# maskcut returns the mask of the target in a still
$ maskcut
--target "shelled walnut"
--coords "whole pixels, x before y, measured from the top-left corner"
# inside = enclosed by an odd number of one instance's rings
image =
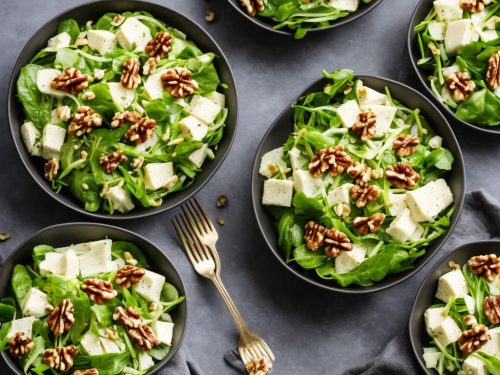
[[[263,357],[262,358],[256,359],[252,359],[245,363],[245,367],[248,374],[251,375],[265,375],[269,372],[270,368],[270,366],[267,360]]]
[[[138,283],[145,274],[145,270],[130,264],[126,264],[117,271],[115,279],[116,284],[120,285],[124,288],[130,288],[134,284]]]
[[[56,158],[50,158],[44,165],[44,176],[49,182],[54,180],[59,170],[59,160]]]
[[[497,89],[500,85],[500,51],[497,51],[491,55],[488,61],[488,68],[485,79],[489,87],[493,90]]]
[[[147,117],[142,117],[141,119],[132,125],[130,127],[125,134],[124,137],[127,140],[133,142],[137,145],[141,144],[147,141],[153,134],[156,127],[156,121]]]
[[[120,81],[123,87],[127,89],[136,89],[141,81],[139,69],[140,69],[140,63],[138,58],[130,58],[123,61],[122,73]]]
[[[32,341],[29,336],[22,332],[16,332],[15,335],[10,338],[8,342],[9,350],[11,355],[17,358],[21,358],[27,354],[33,349],[34,345]]]
[[[462,352],[469,354],[474,352],[479,349],[489,341],[491,337],[486,326],[482,324],[478,324],[476,320],[473,316],[466,316],[464,319],[464,323],[471,328],[463,332],[462,333],[459,338],[459,345]]]
[[[64,72],[58,75],[52,80],[51,85],[52,88],[66,92],[70,94],[75,95],[84,90],[88,87],[88,78],[86,74],[82,74],[79,70],[73,67],[67,67]]]
[[[85,279],[80,288],[88,295],[90,300],[98,304],[102,304],[106,301],[110,300],[117,296],[117,291],[113,287],[112,283],[105,280],[97,279]]]
[[[398,157],[403,157],[412,155],[415,151],[416,147],[420,144],[420,140],[417,136],[408,134],[400,134],[393,143],[393,149],[395,150]]]
[[[161,76],[161,80],[163,84],[164,89],[169,92],[173,96],[179,98],[191,95],[199,88],[198,84],[195,80],[191,79],[191,72],[189,69],[182,67],[174,67],[166,70]]]
[[[344,150],[342,146],[336,146],[324,149],[319,149],[311,159],[309,166],[309,171],[313,176],[318,177],[327,171],[333,176],[337,176],[343,173],[353,162],[351,158]]]
[[[305,227],[304,238],[306,242],[306,246],[312,251],[314,251],[321,247],[323,244],[326,228],[322,225],[313,221],[309,221]]]
[[[251,17],[255,17],[259,12],[263,12],[265,9],[265,4],[263,0],[241,0],[242,7],[243,6],[246,10],[247,14],[251,16]]]
[[[483,310],[485,315],[491,323],[496,325],[500,323],[500,296],[489,296],[485,298],[483,305]]]
[[[74,314],[74,307],[70,299],[65,298],[61,301],[57,307],[53,308],[48,318],[47,322],[51,330],[55,336],[61,336],[65,332],[69,331],[73,325],[75,321]]]
[[[172,36],[167,32],[158,32],[153,39],[150,40],[146,45],[144,49],[145,53],[154,58],[163,58],[165,54],[166,54],[171,50],[172,46]]]
[[[413,188],[417,184],[420,179],[420,175],[416,172],[415,172],[410,164],[401,162],[397,162],[394,166],[386,166],[386,175],[387,179],[393,187],[404,188]]]
[[[110,125],[111,125],[112,128],[118,128],[122,126],[127,122],[133,123],[137,123],[142,117],[138,112],[134,111],[127,111],[123,112],[119,112],[114,115]]]
[[[468,265],[472,272],[477,275],[485,277],[489,282],[493,281],[496,276],[500,273],[500,258],[498,258],[496,254],[490,254],[488,255],[480,255],[471,257],[468,261]]]
[[[372,178],[376,178],[378,177],[374,172],[368,165],[361,163],[356,163],[350,166],[349,166],[347,170],[347,174],[354,179],[357,185],[361,186],[365,186],[369,183]]]
[[[73,345],[69,345],[71,346],[52,348],[44,350],[43,355],[43,362],[53,369],[63,372],[69,371],[73,367],[74,359],[78,353],[78,349]]]
[[[381,213],[376,213],[367,217],[356,217],[353,222],[353,225],[358,231],[362,236],[368,233],[375,233],[379,231],[385,219],[385,214]]]
[[[365,186],[355,185],[351,188],[351,198],[355,201],[358,208],[363,208],[369,203],[377,200],[380,195],[380,188],[376,185],[369,185]]]
[[[120,164],[128,160],[128,158],[123,154],[125,153],[121,150],[117,150],[101,157],[99,161],[100,164],[104,169],[107,174],[112,173],[117,169]]]
[[[467,72],[456,72],[448,76],[446,80],[446,84],[454,100],[458,102],[462,102],[466,100],[473,92],[475,88],[475,84],[472,80]]]
[[[97,113],[89,106],[80,106],[77,110],[72,121],[68,127],[68,132],[70,135],[81,136],[90,133],[93,129],[102,125],[103,121],[102,117]]]
[[[357,134],[361,139],[363,141],[367,141],[371,139],[375,135],[376,129],[376,125],[377,117],[374,112],[369,111],[367,112],[363,112],[358,115],[356,123],[352,127],[353,132]]]
[[[485,6],[491,3],[491,0],[461,0],[460,3],[460,7],[465,10],[472,13],[478,13],[482,12],[485,8]]]
[[[122,307],[117,307],[113,316],[113,319],[123,325],[127,332],[138,348],[142,351],[147,351],[161,344],[160,340],[156,336],[150,326],[143,322],[137,311],[132,307],[128,307],[126,310]]]
[[[335,257],[339,255],[343,251],[352,251],[352,245],[351,241],[348,236],[344,233],[334,228],[328,228],[325,233],[323,244],[324,249],[326,255],[330,257]]]
[[[75,371],[74,370],[73,375],[99,375],[99,371],[95,368],[89,368],[91,369],[79,370]]]

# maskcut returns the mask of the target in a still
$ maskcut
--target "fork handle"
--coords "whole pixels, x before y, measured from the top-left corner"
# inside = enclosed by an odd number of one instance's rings
[[[247,326],[237,308],[234,302],[230,296],[221,279],[219,275],[214,275],[211,280],[212,280],[220,294],[222,298],[233,318],[241,333],[249,331],[248,330]]]

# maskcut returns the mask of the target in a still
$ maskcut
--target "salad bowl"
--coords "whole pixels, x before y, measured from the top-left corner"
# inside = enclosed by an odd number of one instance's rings
[[[160,213],[175,207],[189,198],[202,188],[206,184],[223,162],[232,144],[236,131],[238,115],[237,102],[237,95],[236,88],[231,69],[223,53],[214,40],[197,24],[185,16],[160,5],[142,1],[133,1],[119,2],[107,0],[83,4],[59,14],[44,25],[34,34],[23,49],[15,65],[10,82],[8,98],[7,104],[8,108],[8,115],[11,133],[15,146],[24,165],[29,173],[37,184],[48,194],[57,201],[67,207],[86,215],[94,218],[107,219],[135,219]],[[146,206],[143,200],[135,200],[135,209],[118,214],[119,209],[106,208],[105,203],[109,198],[100,198],[100,206],[96,208],[88,209],[87,202],[82,201],[83,197],[80,193],[77,194],[75,189],[71,183],[63,182],[59,188],[54,186],[55,179],[51,182],[47,181],[47,176],[44,172],[44,166],[42,158],[30,156],[35,155],[23,141],[23,136],[21,133],[21,125],[30,117],[25,115],[26,106],[24,101],[20,102],[17,88],[22,75],[23,69],[40,50],[47,46],[47,41],[58,33],[58,26],[61,21],[73,19],[77,21],[78,25],[85,25],[88,20],[96,20],[103,15],[107,13],[117,13],[130,12],[133,11],[141,11],[149,13],[154,17],[156,22],[159,20],[168,24],[171,30],[182,30],[186,31],[187,37],[190,40],[201,50],[205,52],[213,52],[213,54],[206,54],[206,56],[213,56],[213,64],[218,75],[221,83],[224,88],[225,100],[225,108],[219,113],[219,117],[225,117],[225,127],[222,122],[223,132],[215,137],[210,132],[206,138],[211,138],[206,143],[214,144],[214,150],[211,150],[212,145],[207,149],[204,143],[205,150],[210,151],[206,157],[197,165],[198,162],[190,164],[190,170],[195,171],[190,177],[186,176],[180,176],[185,172],[179,173],[179,168],[175,173],[179,175],[174,186],[166,184],[160,185],[160,190],[148,191],[147,194],[158,195],[158,199],[147,199]],[[163,126],[158,123],[157,130],[155,134],[156,145],[150,148],[159,147],[163,150],[162,142],[170,148],[176,148],[175,144],[170,145],[170,127],[163,133],[168,135],[165,142],[162,137],[160,143],[159,139],[164,135],[158,135],[160,131],[165,131],[159,128]],[[158,110],[154,110],[157,115],[150,115],[159,120],[162,116],[166,119],[168,117],[166,111],[162,112]],[[82,96],[82,91],[79,94],[81,104],[77,103],[77,107],[80,105],[89,105]],[[112,174],[103,175],[106,179],[113,175],[119,173],[120,169],[116,169]],[[69,135],[65,144],[66,146],[71,142],[70,138],[76,138],[68,131]],[[95,72],[93,84],[89,86],[89,90],[93,87],[97,86],[101,83],[96,83]],[[132,158],[130,154],[126,165],[128,170],[128,165],[132,166]],[[64,175],[65,178],[72,177],[73,171],[68,174],[63,174],[61,169],[60,175]],[[112,111],[117,115],[122,112],[126,105],[120,109]],[[183,32],[179,33],[175,31],[176,38],[183,38]],[[136,98],[142,94],[143,86],[139,86],[140,94],[135,93]],[[58,116],[57,113],[50,118],[49,126],[54,121],[53,118]],[[92,191],[92,184],[85,183],[84,191],[90,186]],[[106,131],[108,126],[106,125],[97,130],[101,131]],[[103,56],[96,56],[97,61],[104,61]],[[53,102],[60,103],[61,99],[54,97]],[[64,170],[64,159],[61,155],[61,165]],[[201,77],[201,85],[206,84],[208,77],[204,81]],[[128,196],[134,192],[127,187]],[[53,110],[52,113],[62,107],[62,104],[56,104],[60,106]],[[76,107],[72,104],[67,103],[66,107],[69,105],[73,107],[72,112]],[[48,126],[42,124],[45,136],[45,131]],[[179,101],[179,105],[184,104],[188,104],[184,101]],[[193,51],[198,49],[194,46],[189,48]],[[144,75],[143,81],[147,82],[146,77],[152,77]],[[125,147],[131,150],[130,142]],[[117,95],[119,101],[125,97]],[[96,142],[90,141],[88,147]],[[152,97],[149,103],[156,101]],[[99,93],[92,96],[99,98]],[[50,127],[59,131],[61,128]],[[135,47],[135,43],[132,43],[131,49]],[[125,129],[124,125],[117,130]],[[167,156],[167,148],[165,153],[162,157]],[[177,129],[173,134],[180,133]],[[115,49],[115,51],[125,51],[120,49]],[[74,186],[84,186],[78,183]],[[137,110],[129,106],[130,110]],[[112,117],[109,117],[106,121],[110,121]],[[51,156],[44,156],[46,160]],[[139,170],[143,164],[139,163]],[[40,88],[37,77],[37,86]],[[43,62],[38,64],[46,66]],[[98,112],[97,106],[93,108]],[[107,94],[103,93],[103,99]],[[175,186],[181,185],[179,189]],[[63,123],[58,126],[65,126]],[[116,60],[112,60],[114,65]],[[205,101],[205,97],[200,98]],[[189,142],[184,142],[185,146]],[[178,165],[173,167],[178,169]],[[120,85],[118,82],[113,84]],[[91,107],[95,104],[90,103]],[[172,158],[179,155],[175,154]],[[99,194],[95,195],[98,199]],[[176,103],[176,112],[178,106]],[[78,110],[83,108],[79,106]],[[146,142],[140,145],[146,145]],[[170,174],[175,172],[166,172]],[[114,211],[114,214],[108,213]],[[69,119],[73,118],[72,114]],[[178,118],[175,122],[180,121]],[[88,135],[93,136],[90,132]],[[173,164],[171,163],[162,163],[165,164]],[[84,53],[84,51],[76,51]],[[139,105],[143,105],[144,101]],[[144,163],[144,167],[148,166]],[[87,52],[86,56],[90,55]],[[107,80],[105,75],[104,80]],[[114,80],[117,80],[115,75]],[[67,98],[62,99],[67,101]],[[115,103],[115,98],[112,102]],[[147,120],[147,117],[142,118]],[[88,152],[89,156],[92,153]],[[98,164],[100,159],[97,159]],[[126,174],[122,177],[127,177]],[[51,65],[50,68],[55,67]],[[141,73],[143,71],[141,66]],[[192,169],[194,165],[196,168]],[[208,61],[211,65],[212,62]],[[181,110],[182,116],[184,115]],[[64,48],[65,50],[70,48]],[[112,71],[107,73],[113,73]],[[161,91],[159,95],[161,97]]]
[[[252,199],[254,212],[261,232],[269,248],[273,254],[284,267],[294,275],[315,286],[329,290],[344,293],[358,294],[376,292],[393,286],[404,281],[420,270],[439,250],[455,226],[462,208],[464,196],[465,176],[463,160],[459,145],[447,121],[432,103],[422,95],[406,85],[381,77],[362,75],[355,75],[354,79],[363,81],[364,86],[383,93],[386,88],[391,97],[400,100],[402,105],[411,108],[417,108],[433,129],[443,139],[443,147],[447,147],[455,157],[453,168],[448,171],[446,179],[454,198],[454,210],[449,213],[448,227],[442,232],[440,237],[427,246],[424,254],[416,258],[412,266],[402,272],[396,273],[389,272],[383,276],[361,282],[351,281],[339,284],[347,280],[335,277],[319,277],[319,270],[312,267],[298,265],[295,260],[297,256],[286,255],[280,247],[280,240],[278,236],[277,223],[274,217],[281,207],[264,207],[263,200],[268,198],[263,197],[264,187],[265,178],[261,175],[262,171],[261,161],[263,156],[270,151],[282,146],[286,142],[290,144],[289,135],[293,132],[294,116],[292,107],[293,103],[286,108],[277,118],[263,138],[257,150],[253,166],[252,181]],[[311,98],[306,94],[320,92],[325,87],[325,92],[336,85],[324,86],[332,81],[324,78],[317,81],[301,93],[300,98]],[[301,242],[304,234],[296,234],[293,241],[295,224],[290,230],[291,236],[291,243]],[[341,226],[344,233],[350,233],[343,223],[337,224],[336,216],[331,216],[333,224],[338,230]],[[331,77],[338,73],[341,77],[346,70],[342,70],[327,75]],[[310,254],[306,252],[308,258],[314,261],[317,253]],[[312,201],[304,200],[304,194],[298,199],[312,205]],[[300,218],[301,212],[294,211],[296,216]],[[294,171],[294,190],[296,190],[295,175]],[[324,224],[329,228],[332,224]],[[339,253],[328,256],[335,257]],[[344,135],[347,132],[339,130]],[[323,212],[328,209],[323,206]],[[341,215],[335,211],[335,215]]]
[[[438,373],[433,369],[426,368],[426,361],[424,358],[424,348],[429,347],[432,340],[426,331],[426,326],[424,314],[429,307],[435,307],[437,290],[440,278],[451,271],[450,264],[456,264],[464,268],[470,258],[478,255],[499,254],[500,241],[494,240],[466,243],[454,250],[449,254],[441,258],[426,276],[417,293],[411,311],[409,322],[409,333],[412,349],[425,374],[434,375]]]
[[[126,241],[134,244],[140,249],[147,259],[153,260],[151,270],[165,276],[166,280],[177,289],[179,295],[185,296],[186,292],[180,276],[174,266],[165,254],[154,244],[145,238],[133,232],[110,225],[91,223],[67,223],[51,226],[41,230],[21,244],[8,256],[0,262],[0,298],[7,298],[10,288],[11,276],[16,265],[25,265],[33,263],[33,248],[41,244],[46,244],[54,247],[99,240],[107,238],[118,241]],[[170,312],[172,319],[175,323],[170,350],[167,355],[147,372],[153,374],[160,370],[174,355],[182,344],[187,322],[187,306],[185,301]],[[9,355],[8,351],[2,351],[0,355],[3,361],[13,373],[21,375],[23,371],[15,360]]]

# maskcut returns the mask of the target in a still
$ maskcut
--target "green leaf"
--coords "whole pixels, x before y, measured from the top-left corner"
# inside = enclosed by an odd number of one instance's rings
[[[133,258],[137,260],[137,267],[148,268],[150,267],[146,258],[142,252],[135,244],[125,241],[113,241],[112,246],[112,255],[119,258],[124,259],[123,253],[126,251],[130,253],[133,257]]]
[[[32,286],[32,281],[27,270],[25,266],[21,265],[16,265],[14,269],[13,274],[11,280],[11,286],[13,290],[18,303],[22,308],[25,298]]]
[[[452,153],[447,149],[440,147],[430,153],[425,159],[425,163],[428,168],[433,166],[439,169],[448,171],[452,169],[452,166],[454,161],[454,157]]]
[[[74,43],[78,37],[80,32],[80,29],[76,20],[72,19],[68,19],[61,21],[58,26],[58,30],[57,33],[67,32],[70,36],[71,38],[71,42]]]
[[[465,121],[476,124],[494,126],[500,124],[500,98],[486,88],[479,91],[474,92],[466,101],[460,104],[456,112],[457,117]]]
[[[313,269],[318,267],[322,265],[328,257],[327,257],[322,250],[318,250],[314,252],[308,249],[306,245],[302,245],[294,249],[293,253],[294,257],[293,259],[298,264],[305,269]]]

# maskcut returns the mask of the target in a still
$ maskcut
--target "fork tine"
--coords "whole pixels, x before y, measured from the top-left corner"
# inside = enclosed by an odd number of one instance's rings
[[[193,211],[190,206],[189,201],[185,203],[187,204],[182,205],[181,208],[183,213],[186,217],[187,219],[190,223],[195,232],[198,236],[203,236],[206,232],[205,228],[200,224],[201,222],[197,216]]]
[[[260,342],[256,342],[256,349],[259,353],[261,357],[265,357],[267,360],[272,362],[274,361],[265,348]]]
[[[262,347],[266,353],[269,358],[274,362],[275,361],[275,357],[272,351],[268,345],[264,340],[259,340],[259,343]]]
[[[203,246],[199,241],[198,237],[193,231],[193,229],[186,219],[185,215],[181,214],[180,217],[188,234],[187,236],[191,241],[193,252],[195,252],[200,261],[207,260],[209,260],[209,257],[206,251],[203,250]]]
[[[249,351],[251,359],[258,360],[261,356],[259,354],[255,349],[253,345],[251,345],[246,349]]]
[[[250,359],[247,352],[246,347],[242,347],[244,348],[239,349],[239,353],[242,360],[245,365],[249,360]]]
[[[193,252],[182,227],[180,224],[178,216],[173,218],[172,222],[177,233],[180,239],[184,249],[189,259],[193,265],[198,262],[197,261],[194,256]]]
[[[196,197],[191,201],[195,202],[192,204],[195,205],[201,216],[203,217],[204,221],[209,227],[212,231],[216,231],[216,230],[213,224],[206,211],[203,207],[199,202]]]
[[[203,233],[203,234],[207,234],[211,232],[211,227],[207,223],[201,212],[199,210],[197,206],[195,205],[194,200],[189,200],[186,205],[192,215],[196,220],[200,229]]]

